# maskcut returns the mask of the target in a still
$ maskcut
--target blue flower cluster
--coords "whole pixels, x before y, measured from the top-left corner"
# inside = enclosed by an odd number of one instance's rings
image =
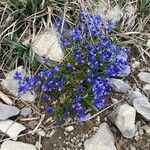
[[[87,117],[84,109],[83,102],[84,93],[88,92],[90,99],[94,106],[100,109],[105,105],[106,101],[105,97],[109,94],[110,90],[109,82],[108,82],[111,77],[117,76],[123,72],[126,68],[128,64],[127,56],[128,52],[126,48],[115,45],[111,39],[109,38],[109,34],[112,30],[114,26],[113,20],[104,21],[102,17],[98,15],[92,15],[87,12],[82,10],[80,13],[79,25],[74,27],[69,37],[65,37],[64,31],[62,31],[61,36],[60,42],[64,48],[71,51],[73,55],[73,59],[69,60],[60,67],[57,66],[50,69],[45,68],[38,73],[31,77],[24,77],[23,80],[20,73],[16,71],[15,79],[18,79],[20,84],[18,92],[23,93],[28,90],[32,91],[35,87],[37,88],[42,87],[43,93],[47,93],[47,96],[49,92],[58,91],[62,91],[63,89],[67,89],[68,84],[71,76],[73,80],[72,83],[74,88],[72,96],[74,96],[69,105],[67,110],[76,112],[78,120],[83,120]],[[62,25],[62,21],[60,18],[56,18],[55,24],[59,31]],[[61,67],[65,67],[67,71],[67,75],[61,72]],[[47,112],[53,112],[51,107],[47,108]],[[42,99],[47,100],[49,97],[44,95]],[[56,75],[59,73],[59,76]],[[71,75],[74,73],[74,76]]]

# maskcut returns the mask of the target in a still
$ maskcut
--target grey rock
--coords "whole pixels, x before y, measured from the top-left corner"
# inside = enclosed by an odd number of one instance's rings
[[[85,150],[116,150],[115,144],[114,146],[115,141],[114,137],[107,123],[102,123],[102,125],[101,123],[97,132],[91,139],[87,139],[84,143],[84,146]]]
[[[128,91],[128,97],[129,97],[128,101],[130,105],[133,105],[133,101],[135,98],[144,97],[146,96],[142,94],[138,91]]]
[[[1,150],[36,150],[35,146],[34,145],[21,142],[18,142],[9,140],[4,142],[3,142],[1,146]]]
[[[25,107],[21,109],[20,114],[20,115],[25,116],[30,115],[32,113],[32,109],[29,107]]]
[[[117,5],[115,6],[111,9],[107,11],[106,18],[109,19],[114,19],[112,20],[116,22],[119,21],[123,16],[123,10],[119,7],[121,6]]]
[[[5,120],[11,117],[18,115],[20,111],[17,107],[9,105],[6,105],[0,102],[0,120]]]
[[[129,88],[130,89],[132,88],[126,83],[120,79],[111,78],[109,82],[111,87],[113,87],[111,88],[117,92],[125,93],[128,92]]]
[[[4,121],[0,121],[0,131],[1,131],[6,134],[11,138],[14,140],[17,140],[17,135],[18,137],[19,133],[26,129],[26,127],[14,121],[10,120],[6,120]]]
[[[31,47],[35,53],[37,53],[40,57],[45,56],[51,60],[58,62],[61,62],[62,61],[64,57],[64,53],[59,42],[60,35],[59,34],[55,29],[51,29],[48,31],[46,31],[42,33],[39,35],[35,36],[35,37],[32,44],[31,43]]]
[[[135,98],[133,101],[133,105],[139,114],[141,114],[143,117],[144,118],[148,121],[150,121],[150,102],[149,102],[147,97],[138,97],[139,98]]]
[[[110,115],[108,117],[111,122],[114,123],[121,132],[124,137],[128,138],[132,138],[134,136],[135,132],[135,120],[136,112],[135,108],[130,106],[131,105],[125,104],[119,106],[115,109],[114,110],[111,114],[110,112]]]
[[[17,71],[21,72],[23,76],[26,74],[24,68],[23,70],[23,66],[21,66],[11,71],[7,74],[6,79],[3,79],[1,83],[1,85],[5,88],[12,94],[17,97],[18,95],[19,97],[18,93],[18,89],[19,85],[17,80],[14,80],[14,76],[16,72]],[[20,99],[24,101],[32,102],[35,101],[36,95],[34,91],[33,90],[33,94],[30,93],[32,92],[27,91],[26,93],[20,96]]]
[[[46,135],[45,131],[41,128],[37,129],[40,130],[36,133],[40,136],[43,137]]]
[[[147,85],[144,85],[143,89],[149,96],[150,94],[150,84],[145,84]]]
[[[74,130],[74,127],[73,126],[69,126],[64,129],[69,132],[70,132]]]
[[[139,79],[144,82],[150,84],[150,73],[146,72],[140,72],[138,75]]]

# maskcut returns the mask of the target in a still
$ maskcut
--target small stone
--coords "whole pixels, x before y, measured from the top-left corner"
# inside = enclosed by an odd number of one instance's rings
[[[132,64],[132,68],[136,69],[134,68],[140,68],[140,62],[136,61]]]
[[[150,121],[150,103],[146,97],[138,97],[140,98],[135,98],[133,101],[133,105],[139,114],[142,114],[140,115],[148,121]]]
[[[18,115],[20,111],[17,107],[9,105],[6,105],[0,102],[0,120],[5,120],[11,117]]]
[[[35,146],[34,145],[21,142],[15,142],[10,140],[6,140],[8,141],[3,142],[1,146],[1,150],[36,150]]]
[[[20,115],[25,116],[30,115],[32,113],[32,109],[29,107],[25,107],[21,109],[20,114]]]
[[[37,133],[39,136],[44,137],[46,134],[44,130],[40,128],[38,129],[39,131]]]
[[[12,94],[17,97],[18,95],[19,97],[18,91],[19,85],[18,81],[14,79],[14,78],[16,71],[21,72],[23,76],[26,74],[25,69],[24,71],[23,66],[19,66],[19,67],[11,71],[7,74],[6,79],[3,79],[1,83],[1,85],[5,88]],[[26,93],[21,95],[19,98],[23,101],[26,101],[31,102],[35,101],[36,95],[34,92],[35,91],[33,91],[32,95],[30,91],[26,91]]]
[[[150,94],[150,84],[145,84],[147,85],[144,85],[143,89],[149,96]]]
[[[143,129],[140,129],[139,131],[139,135],[142,136],[144,133]]]
[[[150,84],[150,73],[146,72],[141,72],[136,76],[138,76],[140,80],[148,84]]]
[[[59,34],[55,29],[51,29],[48,31],[46,31],[42,33],[39,35],[35,36],[35,37],[31,46],[31,47],[35,53],[37,53],[40,57],[45,56],[51,60],[58,62],[61,62],[64,57],[64,53],[59,42],[60,35]]]
[[[129,97],[128,101],[130,105],[133,105],[133,100],[136,98],[144,97],[146,96],[142,94],[138,91],[128,91],[128,97]]]
[[[119,5],[117,5],[111,9],[107,11],[106,18],[109,19],[114,19],[112,20],[116,22],[119,21],[123,16],[123,12],[121,8],[120,9]]]
[[[118,100],[114,98],[112,98],[112,103],[114,104],[118,102]]]
[[[5,121],[0,121],[0,131],[2,131],[2,132],[7,134],[8,136],[14,140],[17,140],[17,136],[18,136],[20,132],[24,131],[26,128],[26,127],[18,123],[11,120],[7,120]]]
[[[114,137],[107,123],[102,123],[101,125],[100,123],[99,129],[95,135],[90,139],[88,139],[84,142],[84,146],[85,150],[116,150],[115,144],[114,146],[115,141]]]
[[[74,130],[74,127],[73,126],[69,126],[64,129],[69,132],[70,132]]]
[[[121,132],[124,137],[128,138],[132,138],[134,136],[135,132],[135,120],[136,112],[135,108],[130,106],[131,105],[126,104],[122,104],[124,105],[121,105],[116,108],[115,109],[108,117],[111,122],[114,123]]]
[[[28,122],[28,126],[32,129],[36,128],[35,127],[38,123],[38,121],[34,120],[32,120]]]
[[[111,87],[113,87],[111,88],[117,92],[124,93],[128,92],[129,88],[130,89],[132,88],[126,83],[120,79],[111,78],[109,82]]]

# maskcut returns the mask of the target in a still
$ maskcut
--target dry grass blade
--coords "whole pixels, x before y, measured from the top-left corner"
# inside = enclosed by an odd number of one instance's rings
[[[14,104],[12,100],[5,94],[0,91],[0,99],[4,101],[5,103],[9,105],[13,105]]]

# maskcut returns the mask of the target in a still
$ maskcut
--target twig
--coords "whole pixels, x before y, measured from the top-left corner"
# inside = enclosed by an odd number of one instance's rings
[[[13,105],[14,104],[12,100],[5,94],[0,91],[0,99],[2,99],[5,103],[9,105]]]

